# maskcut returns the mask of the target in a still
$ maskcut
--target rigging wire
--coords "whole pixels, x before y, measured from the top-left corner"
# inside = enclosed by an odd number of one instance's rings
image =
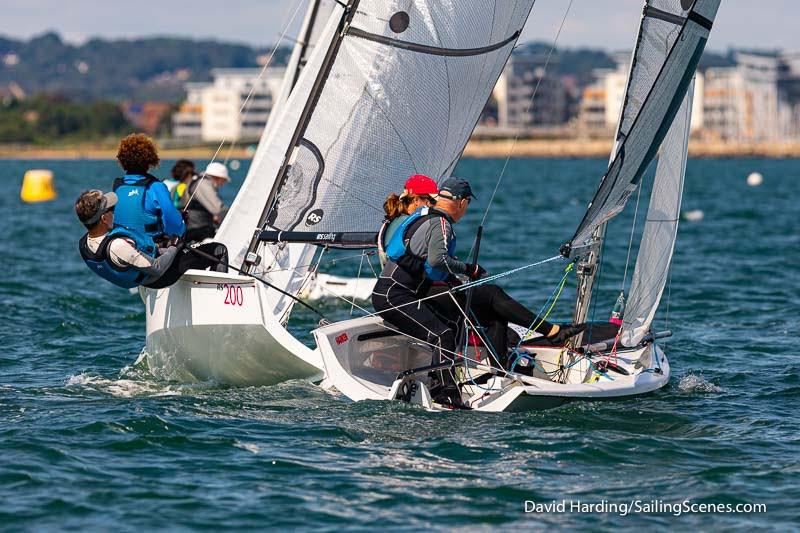
[[[362,253],[360,262],[356,279],[356,289],[354,292],[350,312],[350,316],[352,318],[355,307],[355,303],[356,297],[358,290],[358,285],[360,281],[363,264],[365,256]]]
[[[565,259],[560,254],[543,260],[525,265],[503,272],[490,276],[485,277],[474,281],[468,282],[453,288],[452,291],[463,291],[476,286],[485,284],[517,273],[527,269],[543,265],[547,263],[561,259]]]
[[[574,0],[570,0],[556,34],[547,56],[543,70],[543,74],[538,80],[527,106],[525,110],[525,115],[529,114],[541,83],[549,65],[552,56]],[[521,132],[517,131],[508,153],[485,211],[480,225],[484,225],[496,194],[502,181],[519,138]]]
[[[631,228],[630,237],[628,246],[623,278],[620,288],[620,291],[624,291],[627,279],[627,275],[630,261],[632,246],[635,230],[637,224],[638,212],[640,202],[642,187],[641,183],[639,183],[637,197]]]
[[[283,41],[290,27],[293,23],[303,4],[303,0],[297,0],[295,8],[289,20],[284,26],[278,40],[272,49],[268,58],[251,87],[237,114],[237,119],[242,116],[245,108],[248,105],[257,84],[263,77],[266,71],[271,64],[280,45]],[[188,200],[183,210],[185,212],[188,208],[199,187],[199,185],[206,177],[206,173],[203,172],[198,183]],[[210,162],[214,162],[216,159],[225,143],[229,141],[226,136],[220,143],[213,155]],[[225,157],[226,164],[229,157]]]

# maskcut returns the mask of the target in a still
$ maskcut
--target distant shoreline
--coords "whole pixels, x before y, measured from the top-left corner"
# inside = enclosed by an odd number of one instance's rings
[[[513,145],[513,158],[604,158],[609,156],[612,142],[603,140],[567,139],[550,140],[522,139],[515,142],[511,139],[496,140],[470,140],[464,152],[464,157],[481,158],[504,158],[508,156]],[[690,146],[690,157],[711,158],[736,158],[753,157],[776,158],[800,158],[800,142],[727,143],[723,142],[691,141]],[[88,144],[43,147],[31,145],[0,145],[0,159],[21,159],[42,160],[65,159],[114,159],[117,145]],[[208,146],[190,146],[183,148],[162,148],[159,155],[164,159],[188,158],[201,159],[210,159],[218,149]],[[245,145],[229,150],[226,146],[218,153],[218,158],[250,159],[253,153]]]

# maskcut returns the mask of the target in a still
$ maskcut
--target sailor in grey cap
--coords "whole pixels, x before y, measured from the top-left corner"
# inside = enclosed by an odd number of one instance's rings
[[[114,226],[114,210],[119,198],[112,192],[105,193],[95,189],[83,192],[75,203],[76,214],[87,230],[79,242],[79,251],[88,268],[98,275],[117,286],[130,289],[142,285],[155,288],[165,287],[172,284],[188,269],[202,269],[213,267],[226,272],[227,253],[223,245],[215,243],[204,245],[201,250],[216,257],[216,261],[210,261],[180,244],[173,244],[165,248],[158,248],[149,236],[121,226]]]
[[[373,305],[382,317],[408,335],[425,340],[435,347],[432,365],[452,358],[457,350],[455,332],[463,316],[466,301],[462,292],[453,293],[452,289],[461,283],[459,275],[475,281],[487,272],[478,264],[461,262],[455,255],[456,234],[452,226],[463,218],[475,196],[469,183],[463,179],[452,177],[440,184],[435,206],[424,213],[420,212],[410,216],[395,233],[386,248],[389,259],[380,275],[372,296]],[[562,327],[540,318],[496,285],[485,283],[473,287],[470,311],[484,328],[488,339],[502,366],[506,366],[508,355],[508,323],[535,326],[534,330],[552,341],[562,344],[569,337],[585,329],[584,325]],[[431,392],[435,402],[456,407],[463,407],[463,401],[453,375],[446,370],[433,377]]]

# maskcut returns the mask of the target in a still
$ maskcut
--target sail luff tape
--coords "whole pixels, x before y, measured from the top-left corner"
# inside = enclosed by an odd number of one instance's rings
[[[53,175],[52,171],[44,169],[33,169],[25,172],[20,193],[20,197],[23,202],[29,203],[42,202],[54,200],[58,196],[53,184]]]

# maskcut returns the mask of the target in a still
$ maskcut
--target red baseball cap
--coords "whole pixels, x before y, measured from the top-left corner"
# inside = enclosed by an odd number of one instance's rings
[[[409,196],[422,196],[426,195],[434,197],[439,193],[436,182],[426,175],[416,174],[408,178],[405,183],[403,193],[399,196],[402,198]]]

